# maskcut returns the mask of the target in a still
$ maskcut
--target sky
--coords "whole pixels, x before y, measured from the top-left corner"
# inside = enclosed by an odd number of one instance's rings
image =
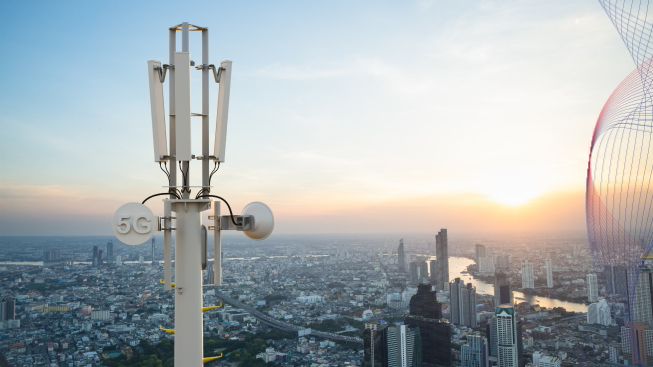
[[[226,198],[237,213],[250,201],[265,201],[275,213],[275,233],[434,233],[448,227],[449,233],[476,232],[585,231],[584,194],[589,147],[595,122],[608,96],[634,68],[632,60],[598,1],[458,1],[250,2],[199,1],[190,5],[173,2],[0,2],[0,20],[4,26],[0,62],[0,235],[111,235],[111,218],[117,207],[165,190],[166,178],[153,160],[147,60],[168,61],[168,28],[184,21],[209,28],[210,64],[233,60],[226,161],[212,180],[213,192]],[[193,76],[193,110],[200,110],[200,71]],[[201,60],[200,35],[192,32],[190,49],[193,60]],[[193,126],[193,152],[200,155],[199,119]],[[191,185],[200,184],[199,161],[191,164]],[[216,83],[211,82],[211,126],[215,118]],[[147,202],[156,215],[162,215],[161,197]]]

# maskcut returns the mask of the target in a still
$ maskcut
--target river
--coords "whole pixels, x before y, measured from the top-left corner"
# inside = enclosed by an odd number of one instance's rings
[[[449,257],[449,272],[450,280],[457,278],[461,278],[467,283],[471,283],[476,289],[477,293],[492,295],[494,294],[494,286],[479,279],[475,279],[469,274],[463,272],[467,270],[468,265],[476,263],[473,260],[461,257]],[[525,301],[531,304],[537,304],[548,309],[556,307],[562,307],[568,311],[581,312],[587,313],[588,306],[584,304],[559,300],[546,297],[525,294],[517,291],[513,291],[514,298],[516,302],[521,302]]]

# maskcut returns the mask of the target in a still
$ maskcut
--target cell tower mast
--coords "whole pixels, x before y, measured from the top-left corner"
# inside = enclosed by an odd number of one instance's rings
[[[148,61],[148,65],[154,148],[154,160],[168,176],[167,192],[152,195],[139,203],[127,203],[117,210],[113,218],[113,232],[119,240],[130,245],[138,245],[146,242],[151,238],[155,228],[164,233],[164,290],[175,290],[175,329],[160,329],[175,335],[174,362],[176,366],[198,367],[221,356],[204,358],[203,353],[203,312],[217,307],[203,307],[202,272],[208,265],[208,251],[207,234],[210,229],[214,231],[213,254],[214,286],[222,285],[221,230],[238,230],[254,240],[261,240],[268,237],[274,226],[274,218],[270,209],[263,203],[255,202],[248,204],[239,215],[233,215],[231,208],[222,197],[211,194],[211,177],[225,160],[225,153],[231,70],[231,61],[224,61],[217,67],[209,63],[208,28],[196,26],[185,22],[169,29],[169,65],[163,65],[158,61]],[[209,156],[209,93],[210,69],[219,87],[214,154]],[[195,70],[201,70],[201,113],[192,113],[191,90],[191,73]],[[201,156],[191,155],[191,117],[201,117]],[[193,159],[201,160],[202,183],[199,192],[191,199],[190,164]],[[189,51],[189,32],[201,32],[202,48],[202,63],[196,66]],[[164,200],[164,217],[154,217],[151,210],[143,204],[154,196],[170,196]],[[169,143],[166,134],[163,84],[169,71]],[[201,223],[201,212],[213,208],[213,215],[208,218],[214,221],[214,225],[207,228]],[[176,236],[175,283],[172,282],[172,230]],[[220,216],[220,203],[211,197],[225,202],[230,215]],[[177,51],[177,32],[181,32],[181,52]],[[177,186],[177,169],[181,172],[182,184]],[[215,163],[213,171],[209,172],[209,160]],[[152,239],[152,254],[154,263],[154,239]],[[170,171],[162,168],[169,163]]]

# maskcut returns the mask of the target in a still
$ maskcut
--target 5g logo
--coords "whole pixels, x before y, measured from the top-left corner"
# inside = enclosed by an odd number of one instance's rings
[[[133,220],[130,225],[130,220],[132,216],[128,214],[120,214],[118,217],[118,226],[117,231],[122,234],[126,234],[132,229],[138,233],[143,234],[150,232],[151,228],[151,216],[145,215],[139,215],[133,218]]]
[[[154,215],[148,207],[139,203],[132,202],[121,206],[114,214],[112,224],[112,229],[118,240],[129,245],[139,245],[149,240],[153,233],[153,223]]]

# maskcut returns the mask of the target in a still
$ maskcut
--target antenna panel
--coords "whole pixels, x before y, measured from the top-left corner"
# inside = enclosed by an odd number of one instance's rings
[[[225,69],[221,70],[220,81],[216,121],[216,128],[214,150],[214,156],[217,157],[216,161],[225,162],[225,154],[227,131],[230,89],[232,62],[230,61],[223,61],[220,66]]]
[[[149,82],[152,122],[152,123],[154,158],[155,162],[165,161],[160,157],[168,155],[167,142],[165,126],[165,113],[163,89],[163,83],[160,81],[159,72],[154,68],[161,67],[160,61],[148,60]]]
[[[176,157],[176,161],[189,161],[192,159],[191,154],[191,79],[190,52],[175,52],[174,57],[175,73],[175,107]]]

